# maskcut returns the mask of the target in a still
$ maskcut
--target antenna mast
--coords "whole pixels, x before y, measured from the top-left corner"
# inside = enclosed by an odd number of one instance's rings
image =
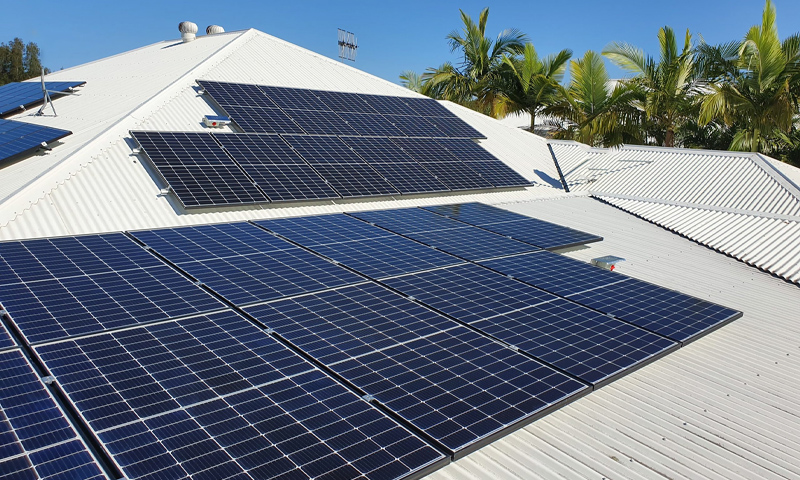
[[[43,96],[43,104],[35,115],[40,116],[44,115],[44,111],[49,104],[52,109],[55,117],[57,114],[54,105],[50,96],[50,92],[51,93],[62,95],[73,95],[78,96],[78,94],[71,91],[59,91],[47,90],[44,78],[45,74],[44,68],[42,68],[41,73],[41,84]]]
[[[338,30],[339,58],[344,60],[355,61],[358,47],[357,39],[354,33],[339,29]]]

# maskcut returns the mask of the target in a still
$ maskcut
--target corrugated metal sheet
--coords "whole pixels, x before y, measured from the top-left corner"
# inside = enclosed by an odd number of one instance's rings
[[[9,239],[87,233],[297,215],[315,214],[382,207],[388,203],[393,206],[480,200],[488,202],[531,199],[564,193],[548,185],[559,187],[555,167],[544,140],[531,134],[508,127],[490,118],[446,101],[445,106],[489,137],[479,143],[538,186],[487,193],[352,200],[255,206],[185,211],[171,196],[161,196],[158,176],[143,156],[133,155],[129,129],[194,131],[203,129],[200,120],[204,114],[215,113],[210,102],[198,93],[197,78],[411,96],[416,94],[402,87],[257,31],[250,30],[230,35],[217,43],[208,43],[204,56],[198,53],[174,72],[170,66],[174,53],[185,47],[159,44],[110,58],[117,73],[105,84],[100,72],[83,75],[82,67],[76,67],[72,74],[87,78],[95,89],[75,98],[62,109],[87,117],[104,115],[103,102],[94,98],[95,92],[127,88],[137,93],[135,83],[114,85],[117,77],[124,77],[125,57],[131,55],[130,70],[148,69],[148,76],[161,78],[150,87],[156,94],[146,89],[132,113],[132,102],[119,104],[113,115],[124,117],[78,151],[75,145],[88,139],[78,135],[68,138],[72,146],[68,153],[63,145],[57,149],[60,164],[39,178],[24,178],[25,172],[0,169],[0,177],[10,176],[28,185],[0,205],[0,239]],[[104,60],[85,67],[100,70]],[[187,45],[203,45],[200,39]],[[68,123],[70,119],[58,117],[58,121]]]
[[[566,254],[584,261],[604,255],[616,255],[628,259],[619,265],[620,272],[742,310],[744,317],[642,369],[627,376],[432,474],[431,479],[526,479],[539,478],[766,479],[800,478],[800,382],[800,324],[797,309],[800,302],[800,288],[590,198],[568,198],[502,205],[508,209],[604,236],[604,240]]]

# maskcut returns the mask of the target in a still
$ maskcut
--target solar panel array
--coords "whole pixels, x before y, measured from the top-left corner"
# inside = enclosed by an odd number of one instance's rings
[[[396,479],[420,476],[635,369],[739,316],[739,312],[582,263],[464,222],[508,218],[505,213],[469,203],[450,218],[421,208],[295,218],[0,243],[0,301],[5,311],[0,327],[0,472],[48,478],[74,471],[72,478],[105,478],[98,458],[113,476],[131,478],[353,478]],[[563,231],[553,228],[539,233],[548,245],[565,241]],[[45,386],[39,375],[53,375],[52,387]],[[234,143],[239,148],[254,148],[248,142]],[[348,163],[346,150],[338,161]]]
[[[527,181],[495,158],[496,163],[506,170],[504,175],[488,176],[497,184],[492,183],[457,159],[433,139],[391,139],[384,137],[348,137],[305,135],[280,135],[185,132],[153,132],[135,131],[131,133],[185,207],[198,207],[288,201],[406,194],[527,185]],[[448,139],[450,146],[473,142],[467,139]]]
[[[460,119],[433,99],[399,97],[313,90],[284,87],[266,86],[198,80],[199,84],[214,100],[247,133],[296,133],[338,135],[376,135],[405,137],[485,138],[482,134]],[[258,115],[263,122],[254,125],[252,119]]]
[[[40,82],[15,82],[0,86],[0,116],[23,110],[31,106],[42,102],[43,98],[42,86]],[[45,87],[50,93],[51,98],[60,95],[55,92],[66,92],[75,87],[80,86],[85,84],[85,82],[61,81],[63,82],[45,82]]]
[[[0,161],[2,161],[20,155],[28,153],[41,147],[45,144],[61,139],[71,134],[72,132],[64,130],[10,120],[0,119]]]
[[[545,249],[556,249],[585,244],[602,240],[601,237],[551,223],[480,203],[461,204],[425,207],[426,210],[472,225],[477,226],[485,230]]]

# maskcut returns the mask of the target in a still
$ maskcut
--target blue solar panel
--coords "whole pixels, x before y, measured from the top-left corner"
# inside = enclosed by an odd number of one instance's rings
[[[0,321],[0,349],[4,349],[9,348],[16,346],[16,344],[4,325]],[[4,308],[0,305],[0,311]]]
[[[501,236],[418,208],[351,213],[351,215],[408,237],[412,239],[454,255],[473,261],[483,259],[534,251],[537,247]]]
[[[225,224],[221,225],[134,232],[136,237],[188,273],[234,304],[241,305],[350,284],[362,282],[363,278],[268,233],[262,229],[250,224]],[[198,259],[190,257],[193,252],[198,252]],[[252,241],[243,243],[244,238]]]
[[[248,178],[235,162],[228,157],[210,134],[205,133],[154,132],[130,132],[170,186],[185,207],[193,207],[268,202],[267,198]]]
[[[542,291],[476,265],[471,264],[426,272],[387,280],[387,285],[430,306],[526,352],[589,383],[597,384],[677,347],[676,343],[657,335]]]
[[[633,324],[681,342],[685,342],[741,316],[740,312],[655,285],[618,274],[606,271],[579,261],[548,252],[536,253],[481,262],[486,266],[535,286],[565,297],[586,306],[617,317]]]
[[[359,156],[365,160],[377,171],[381,174],[396,188],[402,193],[412,193],[448,191],[447,187],[436,179],[430,172],[409,157],[395,144],[386,138],[345,137],[343,139]]]
[[[0,86],[0,115],[4,115],[18,111],[39,103],[43,102],[43,93],[40,81],[31,82],[16,82]],[[51,98],[55,98],[60,94],[55,92],[66,92],[77,86],[83,85],[87,82],[79,81],[61,81],[57,82],[45,82],[45,87],[50,93]]]
[[[268,135],[214,134],[214,136],[243,169],[267,195],[271,201],[279,201],[334,198],[339,198],[335,191],[301,158],[278,136]]]
[[[234,105],[238,106],[268,108],[279,108],[257,85],[221,82],[202,80],[197,80],[198,84],[223,108]]]
[[[0,161],[30,152],[40,147],[44,144],[58,140],[71,134],[69,131],[15,121],[0,119]]]
[[[358,135],[367,136],[382,136],[387,137],[406,136],[396,126],[383,116],[378,114],[366,114],[342,112],[339,114]]]
[[[393,138],[392,141],[402,148],[404,152],[414,160],[418,162],[435,176],[439,181],[452,190],[476,189],[493,187],[491,183],[484,179],[476,172],[463,163],[459,161],[445,150],[443,146],[432,139],[412,138]]]
[[[3,379],[0,385],[0,479],[84,479],[100,480],[106,478],[78,435],[21,352],[16,350],[0,353],[0,373]]]
[[[417,112],[406,102],[406,98],[402,97],[364,94],[359,94],[360,97],[370,106],[379,113],[386,115],[390,114],[417,116]]]
[[[446,137],[445,133],[439,130],[431,123],[424,118],[414,116],[398,115],[384,115],[392,124],[406,136],[411,137]]]
[[[442,456],[398,424],[235,313],[225,312],[38,347],[37,352],[127,478],[400,478],[443,460]]]
[[[10,268],[14,275],[6,273],[1,277],[5,283],[0,286],[0,301],[6,309],[9,316],[30,343],[49,341],[75,335],[80,335],[223,308],[223,304],[176,272],[156,259],[122,234],[101,235],[0,243],[0,269]]]
[[[352,93],[330,91],[317,91],[315,95],[331,110],[337,112],[375,114],[378,112],[373,108],[363,99],[358,94]]]
[[[439,131],[442,132],[442,136],[457,138],[470,138],[475,139],[482,138],[486,138],[486,136],[458,117],[452,116],[429,116],[425,119]]]
[[[460,259],[443,253],[344,215],[331,215],[327,216],[262,221],[257,223],[262,226],[359,272],[373,278],[380,278],[460,263]]]
[[[276,108],[266,108],[232,105],[224,107],[226,114],[231,117],[244,132],[251,133],[282,134],[302,134],[306,132],[285,113],[281,110]]]
[[[392,195],[398,193],[396,189],[337,137],[284,135],[284,139],[313,167],[317,170],[342,197],[354,197],[376,195]]]
[[[404,419],[438,441],[453,453],[461,451],[588,389],[585,385],[442,317],[375,284],[365,284],[248,308],[248,312],[361,389]]]
[[[284,112],[308,134],[337,135],[356,135],[358,132],[352,128],[344,119],[335,112],[323,111],[291,110],[284,110]]]
[[[295,112],[288,112],[288,110],[327,111],[332,111],[317,95],[317,92],[312,90],[300,89],[284,87],[264,86],[260,86],[260,89],[277,105],[291,115]]]
[[[497,187],[521,186],[530,185],[530,182],[471,139],[438,139],[437,141],[441,144],[455,157],[480,174],[485,179]]]
[[[424,207],[427,210],[477,226],[489,231],[545,249],[555,249],[601,241],[602,237],[548,222],[507,211],[496,207],[478,203]]]
[[[445,117],[458,118],[451,112],[437,101],[430,98],[408,97],[404,97],[403,101],[412,108],[416,115],[423,117]]]

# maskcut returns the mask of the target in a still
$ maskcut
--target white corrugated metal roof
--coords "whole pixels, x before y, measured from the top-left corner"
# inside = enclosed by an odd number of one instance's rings
[[[631,374],[432,474],[432,480],[479,479],[585,478],[722,479],[800,478],[800,383],[800,326],[798,322],[799,288],[591,198],[584,197],[505,204],[503,208],[601,235],[605,240],[565,254],[584,261],[609,254],[626,258],[617,271],[744,311],[744,316],[723,328]]]
[[[800,239],[798,227],[800,223],[800,189],[796,183],[800,176],[800,169],[758,154],[746,153],[629,146],[613,149],[592,149],[576,142],[551,142],[563,173],[572,191],[583,191],[625,210],[717,250],[794,282],[800,282]]]
[[[58,128],[71,128],[76,132],[48,155],[24,160],[0,170],[3,179],[9,179],[5,200],[0,201],[0,239],[11,239],[88,233],[283,216],[328,213],[336,211],[381,208],[382,202],[392,201],[394,206],[462,201],[503,201],[528,199],[562,194],[555,166],[543,139],[504,125],[488,117],[446,101],[444,105],[487,136],[480,144],[538,186],[485,193],[369,199],[254,206],[185,211],[172,196],[162,196],[159,177],[144,157],[132,154],[134,144],[128,130],[198,131],[204,128],[199,121],[204,114],[215,113],[210,101],[198,93],[197,79],[202,79],[407,96],[419,95],[402,87],[255,30],[199,38],[190,44],[164,42],[62,72],[56,79],[76,78],[88,81],[80,96],[57,100],[59,117],[40,120]],[[107,78],[102,75],[107,68],[115,72]]]

